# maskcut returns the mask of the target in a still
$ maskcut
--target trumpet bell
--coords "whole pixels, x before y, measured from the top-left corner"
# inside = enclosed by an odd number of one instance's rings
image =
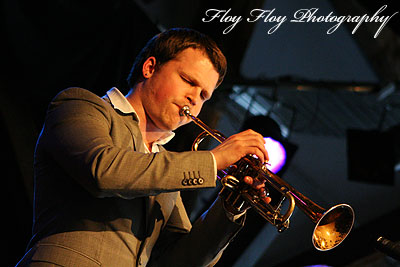
[[[346,204],[339,204],[328,209],[319,220],[316,225],[312,237],[312,243],[316,249],[322,251],[326,251],[334,248],[340,244],[347,236],[351,230],[353,226],[355,217],[353,208]]]

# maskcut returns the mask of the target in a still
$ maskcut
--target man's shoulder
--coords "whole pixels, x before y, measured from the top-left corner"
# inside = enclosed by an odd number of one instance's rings
[[[86,89],[78,87],[70,87],[65,89],[58,93],[54,99],[57,100],[67,100],[80,99],[97,100],[101,100],[101,98],[92,92]]]
[[[51,102],[52,105],[60,105],[58,104],[69,102],[69,103],[74,102],[87,103],[98,106],[109,108],[111,107],[107,101],[103,98],[88,90],[83,88],[77,87],[72,87],[65,89],[60,92],[55,96]]]
[[[103,113],[111,113],[112,109],[111,105],[104,99],[100,97],[94,93],[86,89],[77,87],[70,87],[60,92],[54,97],[49,106],[49,111],[59,110],[66,111],[70,110],[76,112],[87,112],[91,110],[97,110]]]

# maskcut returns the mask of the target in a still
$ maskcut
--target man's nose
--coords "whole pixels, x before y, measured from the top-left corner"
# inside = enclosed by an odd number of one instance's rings
[[[200,96],[199,97],[200,89],[198,88],[191,88],[193,89],[189,91],[186,97],[189,102],[192,106],[195,106],[196,105],[198,101]]]
[[[195,101],[194,97],[190,96],[188,96],[186,97],[190,104],[190,105],[195,106],[196,104],[196,99]]]

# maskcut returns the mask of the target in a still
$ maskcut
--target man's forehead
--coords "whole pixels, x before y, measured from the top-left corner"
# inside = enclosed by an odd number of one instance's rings
[[[209,60],[211,63],[211,61],[204,49],[200,48],[197,48],[189,47],[180,51],[175,55],[174,59],[180,60],[181,59],[185,57],[193,56],[197,55],[195,56],[199,55],[205,59]]]
[[[195,61],[198,63],[197,67],[201,66],[205,66],[207,68],[211,67],[215,73],[219,78],[219,75],[217,71],[209,58],[207,54],[204,50],[195,48],[188,48],[181,51],[175,59],[178,61],[183,63],[179,68],[180,71],[183,72],[199,82],[205,82],[200,79],[198,71],[195,66]],[[210,89],[215,90],[216,83],[211,86]],[[195,56],[197,60],[193,61]],[[189,56],[192,60],[188,60]],[[209,76],[205,78],[210,78]],[[205,85],[201,87],[206,87]]]

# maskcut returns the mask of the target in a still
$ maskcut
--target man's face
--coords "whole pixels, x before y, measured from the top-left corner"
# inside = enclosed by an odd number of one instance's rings
[[[157,129],[164,131],[174,130],[180,126],[190,122],[190,119],[180,116],[180,110],[183,106],[188,105],[193,115],[198,115],[205,101],[211,97],[217,83],[219,75],[203,50],[188,48],[179,53],[175,59],[168,61],[151,74],[145,82],[145,96],[142,100],[148,122]]]

